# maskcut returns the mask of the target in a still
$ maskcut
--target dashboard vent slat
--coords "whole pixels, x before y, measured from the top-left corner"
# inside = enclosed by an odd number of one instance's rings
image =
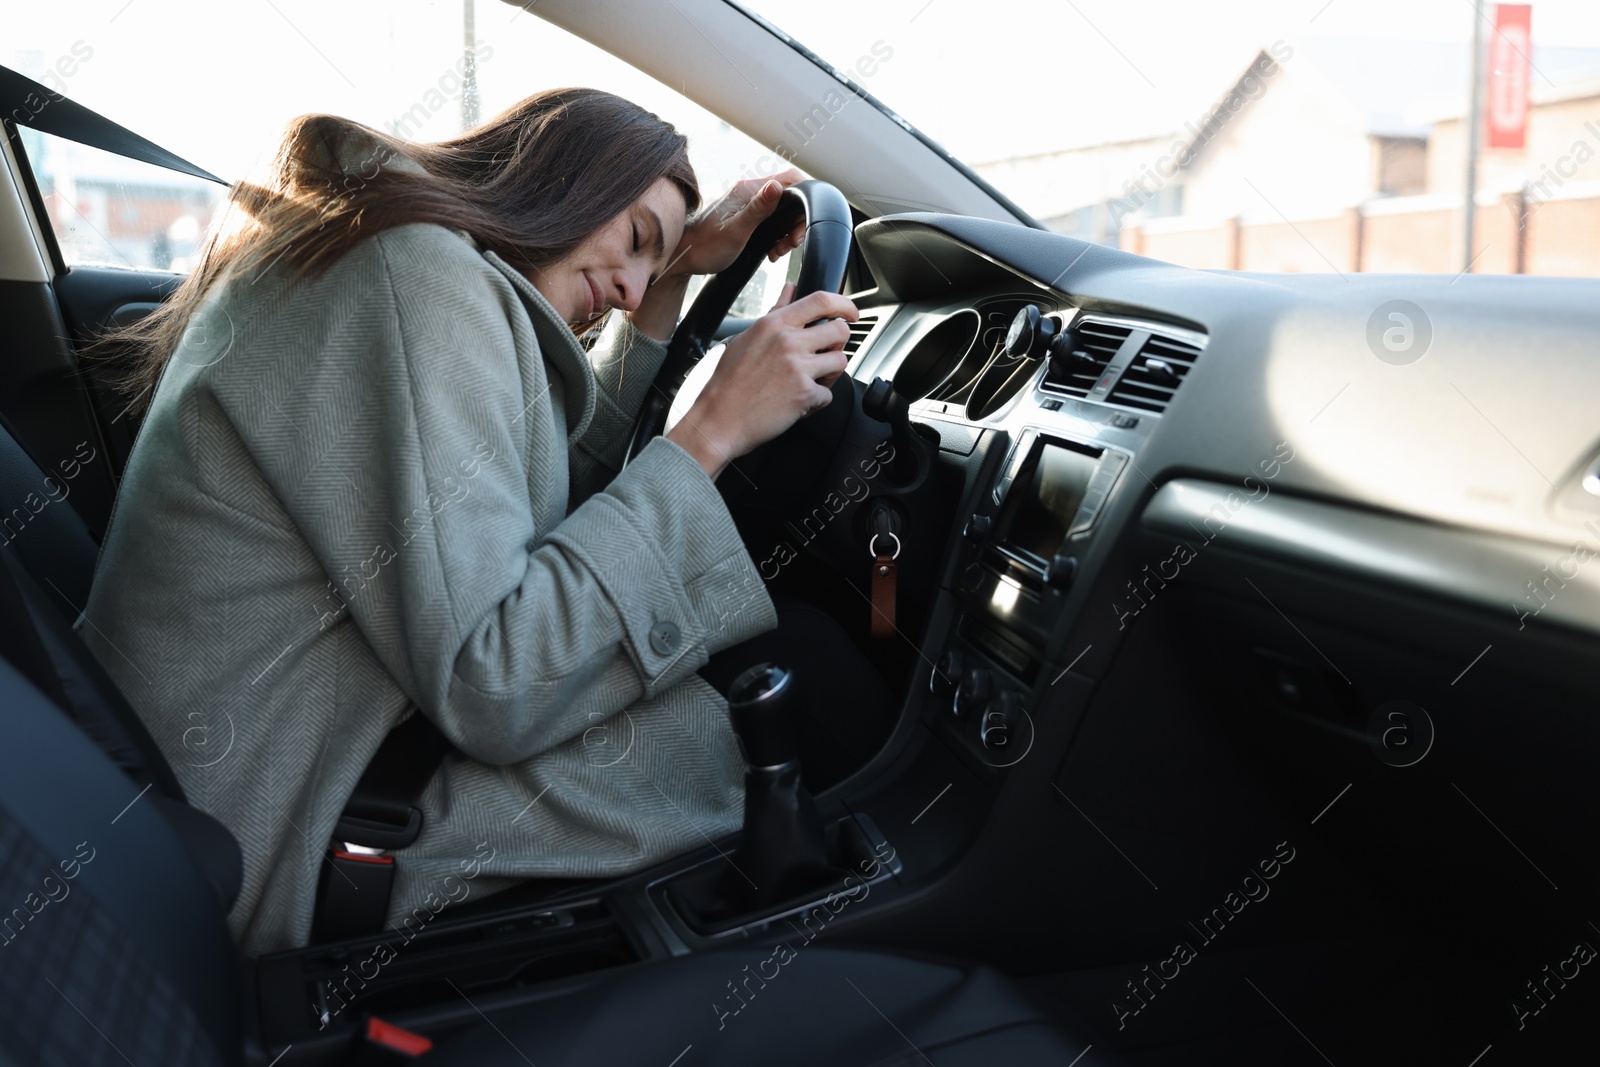
[[[853,357],[856,352],[866,341],[878,324],[878,316],[874,315],[862,314],[857,321],[849,324],[850,336],[843,346],[843,350],[847,357]]]
[[[1109,403],[1156,413],[1165,411],[1177,389],[1193,367],[1200,353],[1198,347],[1176,339],[1152,333],[1132,362],[1127,367],[1107,398]]]
[[[1070,371],[1063,378],[1052,367],[1048,369],[1040,387],[1047,391],[1075,397],[1086,397],[1132,331],[1129,327],[1089,320],[1077,324],[1078,341],[1076,350],[1086,353],[1094,362],[1080,360],[1074,361]]]

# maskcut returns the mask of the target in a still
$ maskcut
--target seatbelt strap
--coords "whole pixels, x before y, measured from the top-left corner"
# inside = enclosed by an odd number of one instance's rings
[[[0,114],[14,123],[91,147],[227,186],[228,182],[34,80],[0,65]]]

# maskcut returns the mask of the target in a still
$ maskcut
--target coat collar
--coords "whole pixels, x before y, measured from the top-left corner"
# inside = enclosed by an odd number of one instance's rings
[[[595,412],[597,385],[591,363],[570,326],[527,278],[493,251],[483,251],[484,258],[509,279],[529,312],[542,355],[561,376],[565,387],[563,403],[566,413],[569,447],[581,439],[591,423]],[[456,231],[476,246],[476,242],[464,231]]]

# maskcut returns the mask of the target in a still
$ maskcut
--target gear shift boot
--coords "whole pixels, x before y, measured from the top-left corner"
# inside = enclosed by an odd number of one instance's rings
[[[766,909],[811,890],[841,883],[856,849],[837,839],[831,842],[813,798],[801,782],[793,675],[787,670],[765,662],[741,673],[729,688],[730,718],[747,762],[744,815],[739,845],[728,862],[684,876],[670,891],[680,911],[705,926],[731,926],[738,917]]]
[[[725,875],[730,897],[743,897],[750,908],[769,905],[832,880],[836,874],[828,862],[823,823],[813,798],[801,783],[801,768],[797,759],[769,767],[751,767],[747,770],[744,820],[740,841],[733,860],[737,868],[728,870]]]

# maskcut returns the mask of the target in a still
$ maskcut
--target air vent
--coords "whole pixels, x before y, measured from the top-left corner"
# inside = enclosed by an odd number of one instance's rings
[[[1108,402],[1136,409],[1158,413],[1165,410],[1177,388],[1188,374],[1200,353],[1199,347],[1153,333],[1124,372],[1107,398]]]
[[[853,357],[856,352],[866,341],[878,324],[878,316],[864,314],[859,317],[857,321],[849,324],[850,335],[843,348],[846,355]]]
[[[1043,390],[1076,397],[1086,397],[1132,331],[1130,327],[1089,320],[1077,324],[1078,343],[1073,352],[1083,354],[1089,358],[1073,360],[1065,378],[1058,377],[1053,363],[1040,385]]]

